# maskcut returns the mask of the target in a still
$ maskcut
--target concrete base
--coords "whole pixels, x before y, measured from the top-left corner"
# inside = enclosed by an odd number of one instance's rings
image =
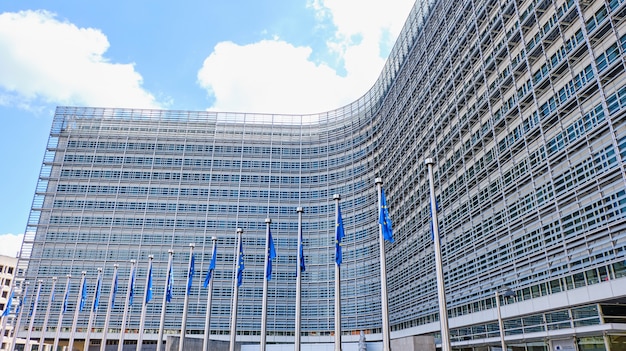
[[[411,336],[397,339],[391,339],[391,351],[435,351],[436,349],[434,339],[434,337],[430,336]]]

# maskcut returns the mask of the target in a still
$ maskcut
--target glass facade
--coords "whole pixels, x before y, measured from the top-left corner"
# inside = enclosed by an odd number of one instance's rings
[[[508,285],[516,290],[515,304],[534,307],[505,316],[505,335],[513,340],[544,338],[552,331],[605,325],[599,302],[620,303],[626,296],[626,266],[626,80],[624,54],[626,47],[625,0],[458,0],[442,0],[416,3],[378,81],[361,99],[338,109],[313,115],[285,115],[74,107],[57,107],[18,267],[29,282],[86,271],[91,297],[95,287],[96,267],[104,267],[105,282],[111,279],[114,263],[120,264],[120,277],[128,277],[131,258],[138,261],[138,277],[146,275],[148,255],[154,255],[154,296],[163,296],[169,248],[174,250],[175,297],[167,306],[166,331],[176,333],[181,326],[189,243],[196,244],[198,278],[191,292],[187,329],[190,334],[204,334],[206,294],[200,283],[210,261],[212,235],[219,239],[210,331],[217,339],[228,335],[233,287],[236,228],[242,228],[246,267],[239,297],[238,333],[252,340],[259,340],[266,220],[269,216],[278,255],[269,287],[268,333],[280,341],[294,340],[297,207],[304,207],[303,226],[307,269],[303,276],[302,327],[309,340],[329,340],[334,327],[334,194],[340,194],[345,231],[342,271],[342,330],[347,334],[380,333],[381,323],[376,177],[382,177],[394,228],[395,244],[386,244],[391,335],[438,334],[438,309],[425,158],[434,157],[445,282],[453,345],[499,344],[493,291]],[[145,340],[155,340],[161,307],[159,302],[149,304]],[[127,339],[136,339],[141,307],[138,303],[131,308]],[[578,297],[583,290],[586,296],[559,306],[541,302],[557,296]],[[112,308],[111,333],[119,331],[123,305]],[[96,340],[104,319],[95,319]],[[88,314],[81,314],[78,326],[86,326]],[[71,313],[62,322],[66,331],[71,325]],[[78,296],[78,282],[72,283],[71,296]],[[597,340],[590,336],[586,344],[595,349]],[[142,292],[144,279],[137,279],[137,290]],[[47,332],[53,338],[55,329],[50,322]],[[101,301],[101,316],[108,307]]]

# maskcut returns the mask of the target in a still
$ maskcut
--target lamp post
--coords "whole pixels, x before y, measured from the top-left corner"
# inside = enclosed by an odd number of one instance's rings
[[[499,290],[495,290],[495,295],[497,311],[497,315],[500,334],[500,340],[502,351],[507,351],[505,340],[505,333],[503,320],[501,315],[500,298]],[[508,288],[502,293],[502,297],[508,298],[516,296],[515,292]]]

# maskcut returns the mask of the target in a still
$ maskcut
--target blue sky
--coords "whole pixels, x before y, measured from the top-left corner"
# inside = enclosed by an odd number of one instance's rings
[[[300,114],[322,112],[351,102],[366,92],[377,78],[388,54],[415,0],[237,0],[233,1],[191,0],[178,2],[147,0],[119,1],[26,1],[5,1],[0,4],[0,121],[3,129],[0,144],[0,254],[14,256],[19,249],[22,234],[25,229],[55,106],[61,105],[154,108],[243,112],[289,113]]]

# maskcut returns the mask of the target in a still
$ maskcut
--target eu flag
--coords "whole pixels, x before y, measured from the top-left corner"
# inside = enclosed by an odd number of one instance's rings
[[[434,227],[432,218],[433,218],[432,208],[431,206],[430,212],[431,218],[430,222],[431,236],[431,240],[435,241],[434,232]],[[435,201],[435,209],[438,213],[439,209],[438,201]]]
[[[83,279],[83,281],[81,295],[79,307],[79,311],[82,312],[84,308],[87,298],[87,283],[86,279]]]
[[[70,284],[68,284],[65,292],[63,304],[62,309],[62,313],[64,313],[67,311],[69,296],[70,288]]]
[[[4,317],[8,316],[9,315],[12,302],[14,295],[14,290],[12,290],[7,301],[5,308],[1,316]]]
[[[303,241],[302,232],[300,229],[299,237],[300,237],[299,242],[300,248],[299,246],[300,263],[299,261],[301,273],[302,271],[303,273],[306,269],[305,260],[303,249]]]
[[[102,274],[98,277],[94,300],[93,304],[92,309],[93,312],[97,312],[97,308],[98,309],[101,292],[102,280]]]
[[[136,268],[134,267],[132,268],[132,272],[131,279],[129,289],[129,305],[132,305],[133,303],[135,286],[135,282]]]
[[[27,299],[28,289],[28,285],[26,285],[19,303],[17,308],[16,311],[16,315],[19,314],[24,304],[26,303]]]
[[[151,300],[153,295],[152,286],[152,262],[150,261],[149,269],[148,274],[148,278],[145,297],[145,302],[146,304]]]
[[[192,286],[193,277],[195,270],[195,254],[192,253],[190,262],[188,276],[187,291],[187,295],[190,295],[191,290]]]
[[[269,282],[271,280],[272,270],[272,262],[275,257],[276,257],[276,253],[274,243],[272,238],[271,229],[268,229],[268,254],[267,252],[268,263],[266,269],[266,278]]]
[[[237,286],[241,286],[242,284],[243,276],[243,272],[245,267],[244,263],[243,242],[241,242],[239,248],[238,260],[237,269]]]
[[[341,242],[345,235],[344,229],[342,221],[342,218],[340,206],[338,204],[337,208],[338,214],[337,212],[336,234],[336,264],[339,265],[342,263],[342,249]]]
[[[114,306],[116,295],[118,288],[118,274],[116,269],[115,273],[113,290],[111,293],[111,306],[108,307],[111,308]]]
[[[381,224],[383,237],[386,240],[392,243],[394,242],[392,231],[392,223],[389,214],[386,201],[385,194],[383,189],[381,189],[381,201],[379,219],[379,223]]]
[[[51,302],[54,302],[55,300],[55,285],[54,283],[51,291]]]
[[[171,301],[173,294],[173,266],[171,263],[170,266],[169,271],[167,277],[166,296],[166,302],[171,302]]]
[[[204,280],[203,287],[206,288],[208,287],[212,274],[216,266],[216,255],[217,245],[214,245],[213,248],[212,255],[209,267]]]

